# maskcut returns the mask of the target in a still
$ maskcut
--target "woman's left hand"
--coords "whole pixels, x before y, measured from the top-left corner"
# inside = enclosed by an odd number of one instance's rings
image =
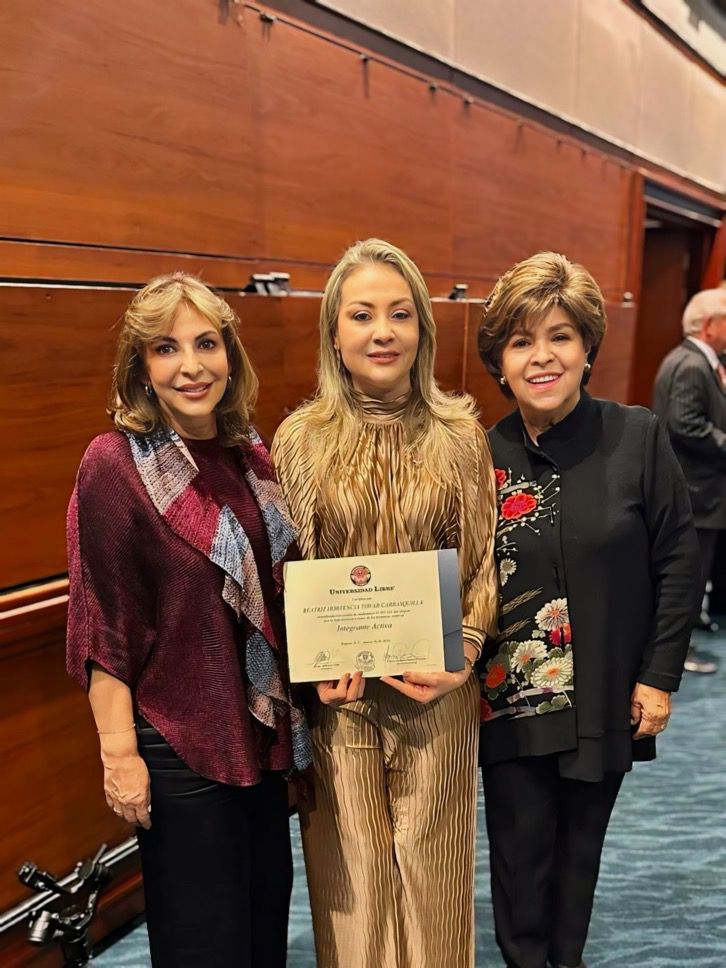
[[[635,739],[658,734],[666,728],[671,712],[671,693],[640,683],[636,683],[631,698],[631,725],[638,724],[638,728],[633,737]]]
[[[403,673],[403,681],[389,676],[382,676],[380,681],[387,684],[409,698],[421,703],[428,703],[460,687],[468,680],[471,673],[471,666],[468,660],[465,664],[465,669],[459,672],[440,672],[426,674],[412,671]]]

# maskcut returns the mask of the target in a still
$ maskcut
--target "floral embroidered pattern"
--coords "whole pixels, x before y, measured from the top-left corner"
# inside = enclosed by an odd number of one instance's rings
[[[558,650],[552,650],[546,657],[544,661],[537,663],[532,672],[531,678],[532,684],[543,689],[560,689],[571,681],[573,674],[573,662],[571,653],[566,654]]]
[[[556,630],[568,623],[569,617],[567,602],[565,598],[559,598],[551,601],[538,611],[535,617],[535,621],[538,627],[543,630]]]
[[[549,638],[553,645],[570,644],[571,642],[571,628],[569,622],[559,628],[553,629],[550,633]]]
[[[565,690],[573,684],[573,658],[570,645],[562,649],[551,640],[555,635],[559,642],[568,617],[567,603],[565,599],[553,599],[538,611],[535,620],[539,628],[532,632],[532,637],[523,641],[509,640],[499,643],[498,652],[487,663],[483,686],[489,700],[494,700],[502,693],[516,686],[515,699],[524,701],[530,706],[530,697],[540,697],[544,694],[560,693],[545,704],[537,704],[536,713],[547,712],[571,704]],[[553,706],[554,698],[558,698],[558,702]]]
[[[496,695],[501,686],[505,685],[505,681],[507,676],[508,666],[508,662],[501,661],[493,661],[489,664],[487,675],[485,679],[485,683],[488,690]]]
[[[516,573],[517,565],[513,559],[509,558],[503,558],[499,564],[499,578],[501,586],[504,586],[512,575]]]
[[[552,597],[542,605],[541,589],[525,587],[502,601],[502,615],[512,614],[514,621],[502,630],[499,639],[488,654],[481,681],[481,721],[487,721],[504,716],[541,715],[573,706],[574,670],[569,609],[566,597]],[[499,507],[496,548],[500,589],[520,570],[518,533],[523,529],[537,537],[544,525],[554,526],[558,515],[559,475],[555,470],[545,483],[528,480],[521,474],[517,479],[511,469],[496,468],[495,472]],[[522,616],[527,603],[539,599],[536,613]]]
[[[480,721],[484,722],[491,718],[492,714],[492,708],[489,702],[482,698],[480,701]]]
[[[533,639],[518,644],[511,655],[511,665],[514,671],[519,672],[524,672],[525,668],[538,661],[545,658],[547,654],[545,643],[538,639]]]
[[[507,497],[502,503],[500,511],[505,520],[512,520],[523,517],[535,509],[537,505],[537,500],[532,494],[518,492]]]

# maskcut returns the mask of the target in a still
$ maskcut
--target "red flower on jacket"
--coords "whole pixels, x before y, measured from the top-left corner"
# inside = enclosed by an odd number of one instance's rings
[[[503,517],[507,520],[513,520],[521,517],[529,513],[537,507],[537,500],[533,495],[521,492],[508,496],[502,504],[501,511]]]
[[[508,475],[507,471],[503,469],[495,468],[495,475],[497,488],[500,489],[504,487],[507,483],[508,479]]]
[[[554,645],[558,646],[571,643],[571,628],[570,624],[565,624],[558,628],[552,629],[549,633],[550,642]]]
[[[488,720],[492,717],[493,711],[491,706],[489,702],[482,698],[480,701],[480,721],[484,722]]]
[[[485,682],[486,686],[491,689],[495,689],[504,682],[506,675],[506,670],[502,664],[494,663],[490,668],[486,677]]]

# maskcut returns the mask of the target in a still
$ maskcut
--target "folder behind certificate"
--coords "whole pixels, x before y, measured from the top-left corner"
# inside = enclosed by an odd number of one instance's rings
[[[367,678],[411,672],[459,671],[464,668],[461,605],[456,548],[444,550],[291,562],[285,566],[285,606],[290,675],[292,682],[336,680],[346,673],[361,672]]]

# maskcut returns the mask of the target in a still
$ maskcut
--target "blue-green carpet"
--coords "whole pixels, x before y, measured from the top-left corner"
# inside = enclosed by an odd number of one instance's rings
[[[639,764],[625,780],[607,836],[589,939],[585,955],[589,968],[684,968],[726,968],[726,632],[713,636],[700,635],[698,644],[723,660],[718,674],[706,676],[687,674],[674,702],[674,713],[668,731],[659,742],[659,755],[655,763]],[[289,930],[289,968],[316,968],[297,820],[292,822],[295,863],[295,881]],[[494,942],[488,879],[488,856],[480,802],[480,829],[477,847],[476,909],[477,968],[496,968],[502,964]],[[141,925],[94,959],[98,968],[147,968],[150,964],[145,928]]]

